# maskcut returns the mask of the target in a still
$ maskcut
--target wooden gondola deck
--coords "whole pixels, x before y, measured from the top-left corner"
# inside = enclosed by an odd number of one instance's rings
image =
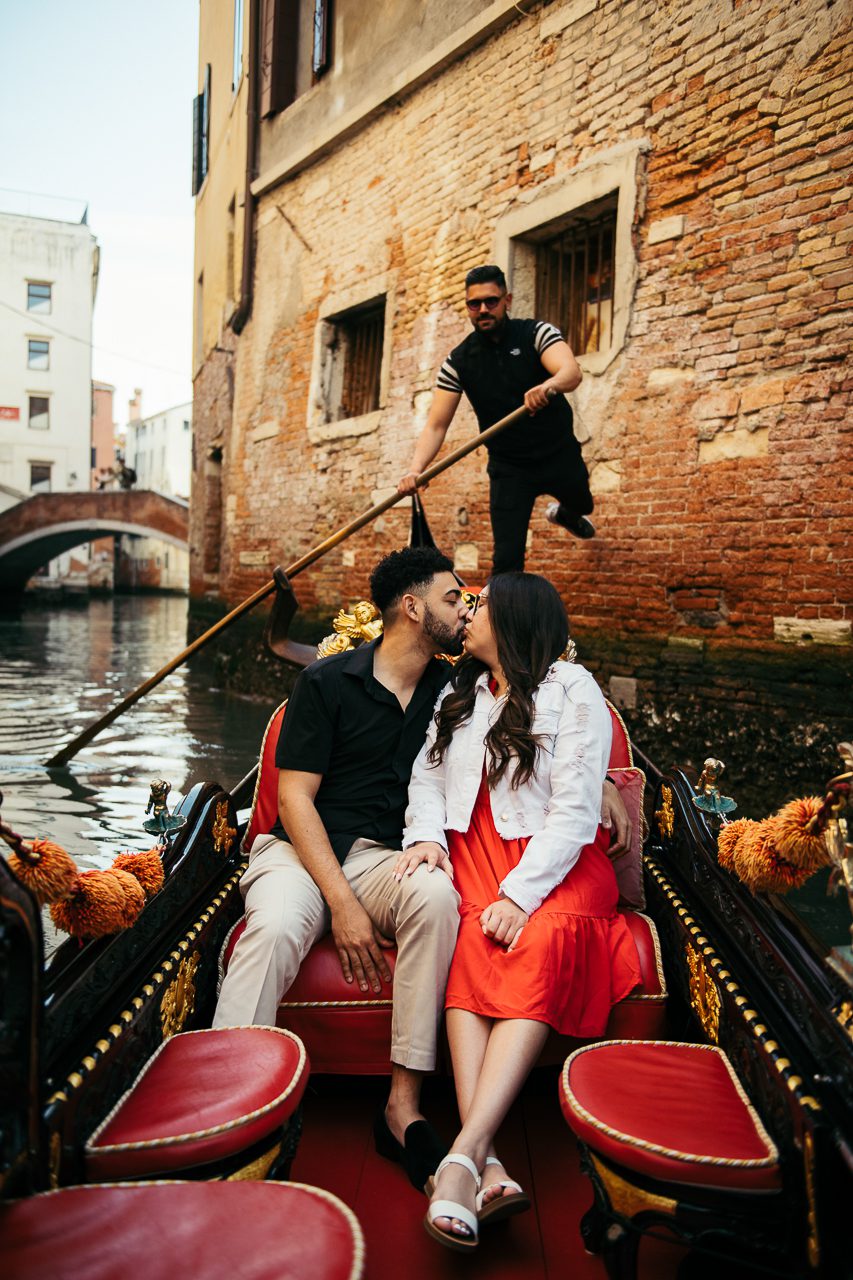
[[[502,1127],[499,1149],[513,1174],[533,1196],[533,1211],[485,1229],[474,1255],[457,1254],[431,1241],[422,1226],[427,1200],[413,1189],[400,1168],[375,1154],[372,1136],[373,1118],[387,1094],[387,1080],[313,1077],[304,1102],[304,1129],[291,1177],[330,1190],[354,1210],[365,1234],[368,1280],[434,1280],[438,1277],[485,1277],[496,1280],[605,1280],[604,1263],[584,1251],[578,1223],[593,1199],[590,1183],[580,1172],[576,1144],[561,1115],[557,1095],[557,1070],[542,1068],[536,1071]],[[685,1251],[664,1241],[644,1240],[640,1254],[640,1274],[643,1280],[673,1280]],[[451,1137],[456,1113],[450,1081],[435,1080],[425,1088],[425,1111],[445,1137]]]

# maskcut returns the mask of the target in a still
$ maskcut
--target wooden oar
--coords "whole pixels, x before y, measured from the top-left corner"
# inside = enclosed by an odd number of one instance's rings
[[[46,762],[47,767],[62,767],[105,728],[154,688],[169,674],[221,632],[275,590],[275,580],[271,579],[201,635],[168,663],[94,723],[79,734]],[[285,569],[286,576],[290,579],[390,508],[409,496],[394,493],[334,533]],[[527,409],[523,405],[428,468],[416,478],[418,486],[422,486],[507,428],[529,415]]]

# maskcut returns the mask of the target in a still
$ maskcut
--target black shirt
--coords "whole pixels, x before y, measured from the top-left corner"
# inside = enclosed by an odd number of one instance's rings
[[[475,330],[453,350],[439,372],[436,384],[441,389],[465,393],[473,406],[481,432],[520,407],[526,392],[549,376],[541,364],[541,355],[550,346],[563,339],[560,331],[548,323],[531,319],[514,319],[507,317],[496,340]],[[541,410],[499,434],[487,447],[491,456],[518,464],[533,460],[541,460],[556,452],[572,438],[572,411],[564,396],[559,395]]]
[[[373,674],[373,657],[379,640],[315,662],[299,674],[285,713],[276,752],[277,767],[324,775],[314,801],[337,858],[342,863],[356,838],[366,838],[396,849],[400,849],[411,769],[424,740],[438,694],[450,677],[450,665],[439,659],[430,660],[404,713],[396,696],[377,681]],[[273,833],[288,839],[279,821]]]

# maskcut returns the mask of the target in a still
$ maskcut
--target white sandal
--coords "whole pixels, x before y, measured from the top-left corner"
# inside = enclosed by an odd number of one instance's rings
[[[430,1203],[424,1222],[424,1227],[430,1236],[446,1247],[460,1251],[467,1251],[476,1247],[478,1243],[478,1217],[467,1208],[457,1202],[441,1199]],[[436,1184],[444,1168],[451,1164],[459,1165],[468,1171],[474,1180],[476,1191],[480,1189],[480,1177],[474,1162],[464,1154],[450,1153],[439,1164],[434,1175]],[[444,1231],[434,1225],[435,1218],[444,1217],[458,1220],[471,1231],[469,1236],[463,1236]]]
[[[531,1208],[530,1199],[517,1182],[510,1179],[505,1179],[490,1184],[478,1192],[475,1200],[479,1223],[496,1222],[526,1211]],[[485,1195],[496,1186],[510,1192],[485,1202]],[[502,1165],[502,1161],[491,1155],[485,1162],[484,1169],[490,1165]]]

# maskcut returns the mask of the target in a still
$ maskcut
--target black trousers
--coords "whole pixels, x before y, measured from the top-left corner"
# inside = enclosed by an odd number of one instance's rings
[[[488,465],[490,480],[490,511],[494,546],[492,574],[524,569],[527,533],[534,503],[539,496],[549,495],[555,498],[573,515],[586,515],[592,512],[594,504],[589,487],[589,475],[578,444],[573,438],[567,446],[547,458],[522,465],[516,465],[500,459],[491,458]]]

